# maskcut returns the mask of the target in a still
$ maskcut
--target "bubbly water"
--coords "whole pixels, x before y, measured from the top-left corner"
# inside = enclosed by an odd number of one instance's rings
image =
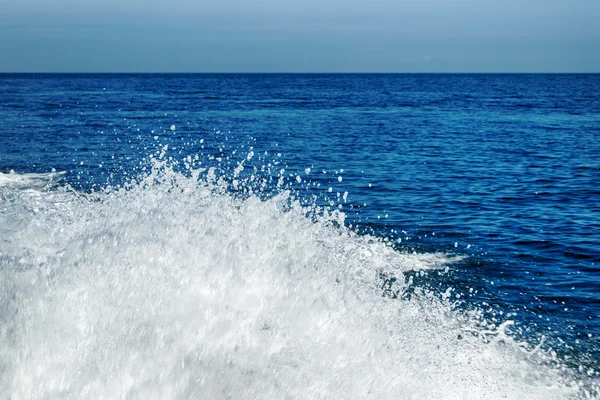
[[[39,189],[43,175],[3,175],[1,301],[2,384],[11,398],[101,398],[416,398],[562,398],[583,393],[579,382],[553,355],[525,347],[504,334],[506,323],[488,329],[476,314],[456,312],[450,298],[415,289],[411,296],[404,295],[410,288],[403,274],[410,269],[428,267],[419,256],[400,253],[377,238],[358,235],[343,226],[343,214],[304,207],[285,190],[264,201],[253,194],[241,199],[228,192],[215,176],[200,177],[198,169],[187,177],[156,161],[151,173],[128,187],[87,195],[63,187],[57,190]],[[382,290],[383,278],[394,280],[389,297]],[[46,175],[47,183],[57,175]]]
[[[451,272],[486,259],[455,241],[413,238],[398,224],[377,224],[386,213],[354,199],[362,197],[348,188],[353,176],[339,168],[322,170],[318,162],[285,161],[286,147],[271,144],[266,152],[257,138],[250,147],[234,133],[207,135],[193,139],[194,149],[166,136],[180,131],[181,115],[166,124],[160,134],[148,131],[141,146],[128,152],[135,164],[105,174],[112,161],[106,140],[95,143],[94,154],[80,158],[74,149],[68,151],[67,167],[49,172],[50,166],[24,168],[15,155],[5,156],[4,172],[0,174],[0,399],[88,398],[323,399],[598,399],[598,380],[595,361],[565,330],[549,329],[556,321],[547,313],[547,324],[527,325],[527,308],[538,303],[517,304],[507,293],[508,308],[493,302],[495,278],[483,277],[489,284],[483,290],[473,277]],[[57,143],[49,145],[51,159],[64,149]],[[136,136],[114,134],[121,142]],[[347,159],[350,171],[356,160]]]

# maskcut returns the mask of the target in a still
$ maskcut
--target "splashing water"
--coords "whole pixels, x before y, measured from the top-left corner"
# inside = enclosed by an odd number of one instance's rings
[[[287,189],[265,199],[251,193],[238,197],[215,171],[190,168],[189,175],[174,171],[164,160],[155,159],[152,171],[121,188],[108,188],[98,193],[77,193],[65,185],[57,188],[33,185],[0,185],[0,387],[7,398],[184,398],[429,399],[527,398],[534,399],[592,398],[594,383],[581,380],[560,364],[552,352],[517,344],[505,330],[511,321],[485,331],[476,313],[459,312],[450,299],[411,285],[404,273],[409,270],[437,267],[453,261],[436,254],[404,254],[372,236],[357,234],[345,227],[342,212],[302,205]],[[384,295],[382,277],[393,278],[393,296]],[[11,181],[28,182],[44,178],[15,175]]]

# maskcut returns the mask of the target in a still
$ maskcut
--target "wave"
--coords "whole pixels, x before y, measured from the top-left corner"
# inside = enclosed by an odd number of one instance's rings
[[[239,196],[210,171],[196,169],[185,175],[158,161],[151,172],[120,188],[110,188],[94,193],[75,192],[64,184],[40,196],[18,196],[2,205],[0,251],[0,384],[7,398],[282,398],[339,399],[356,398],[447,399],[516,398],[539,399],[592,398],[596,383],[583,379],[563,366],[552,351],[520,344],[510,337],[510,319],[501,324],[483,321],[479,312],[459,311],[449,295],[439,295],[413,285],[406,271],[447,266],[458,260],[447,254],[404,254],[384,240],[368,235],[359,235],[344,225],[344,215],[339,210],[303,204],[287,189],[261,199],[253,193]],[[16,192],[62,175],[3,174],[4,186]],[[383,279],[393,288],[394,296],[385,295]]]
[[[66,172],[64,171],[57,172],[53,171],[49,173],[23,173],[19,174],[12,171],[9,173],[0,173],[0,188],[29,189],[38,189],[51,188],[60,182],[64,176]]]

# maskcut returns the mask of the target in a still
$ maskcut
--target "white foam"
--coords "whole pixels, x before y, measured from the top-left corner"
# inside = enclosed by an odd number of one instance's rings
[[[65,191],[58,202],[52,196],[21,200],[45,204],[35,212],[21,204],[9,204],[0,218],[5,233],[0,243],[0,388],[11,399],[63,398],[348,399],[498,399],[502,398],[555,399],[583,397],[585,393],[567,371],[557,368],[545,352],[526,353],[502,330],[482,333],[474,317],[454,310],[450,302],[418,289],[410,298],[392,299],[381,294],[381,273],[395,277],[398,294],[406,289],[403,271],[449,264],[448,255],[405,255],[373,237],[358,235],[342,226],[344,216],[336,211],[314,218],[285,192],[264,201],[251,195],[243,199],[232,197],[212,176],[206,181],[188,178],[167,169],[158,171],[132,187],[91,196],[81,196]]]
[[[16,173],[11,171],[10,173],[0,173],[0,188],[5,187],[25,189],[38,189],[50,187],[60,181],[66,171],[45,173]]]

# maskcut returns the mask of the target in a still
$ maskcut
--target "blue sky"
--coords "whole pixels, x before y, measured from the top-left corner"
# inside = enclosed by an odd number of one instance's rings
[[[369,1],[317,0],[292,1],[260,0],[145,0],[110,0],[100,1],[78,0],[0,0],[0,72],[600,72],[600,0],[471,0],[437,1],[373,0]]]

